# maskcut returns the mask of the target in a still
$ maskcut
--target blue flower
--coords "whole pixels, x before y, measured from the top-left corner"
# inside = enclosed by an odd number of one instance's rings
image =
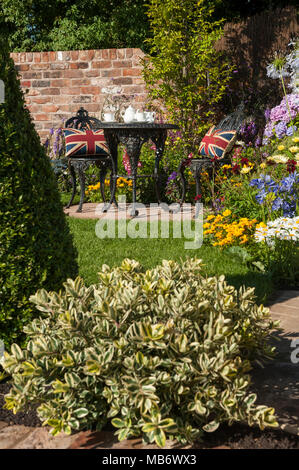
[[[267,193],[263,188],[255,197],[257,201],[259,204],[263,204],[267,195]]]
[[[277,197],[273,202],[272,206],[272,210],[278,210],[282,207],[283,201],[280,197]]]
[[[286,133],[287,136],[292,136],[297,129],[297,127],[295,126],[289,126],[291,127],[287,128]]]

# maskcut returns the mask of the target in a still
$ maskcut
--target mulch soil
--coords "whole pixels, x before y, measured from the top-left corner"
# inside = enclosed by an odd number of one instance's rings
[[[232,426],[222,425],[220,429],[215,432],[210,434],[206,434],[204,441],[196,445],[197,448],[204,448],[227,447],[233,449],[299,449],[299,436],[291,435],[279,430],[266,430],[262,431],[256,428],[250,428],[243,425],[236,424]],[[21,412],[14,414],[9,410],[3,409],[4,401],[4,395],[8,393],[10,388],[10,383],[2,383],[0,386],[0,421],[6,422],[10,425],[23,425],[33,427],[40,427],[42,424],[37,415],[35,409],[31,409],[25,412]],[[105,430],[110,431],[114,430],[110,424]]]

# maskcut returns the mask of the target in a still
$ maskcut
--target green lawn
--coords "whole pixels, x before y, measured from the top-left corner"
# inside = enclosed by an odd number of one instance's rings
[[[70,217],[68,221],[78,252],[79,273],[88,285],[97,282],[97,274],[101,269],[102,264],[113,266],[120,264],[124,258],[131,258],[137,260],[146,268],[151,268],[158,264],[164,259],[180,260],[180,258],[195,257],[203,259],[203,274],[211,276],[224,274],[229,282],[237,287],[243,285],[255,287],[258,300],[263,303],[273,291],[273,284],[267,275],[249,269],[238,260],[225,253],[221,252],[219,248],[207,246],[194,250],[184,248],[184,239],[176,239],[172,238],[166,239],[161,238],[155,239],[133,239],[129,238],[123,239],[99,239],[95,233],[96,220],[75,219]]]

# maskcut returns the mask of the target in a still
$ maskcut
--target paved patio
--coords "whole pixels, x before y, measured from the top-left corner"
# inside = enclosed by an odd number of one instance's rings
[[[253,381],[252,388],[258,395],[258,403],[275,407],[280,429],[292,434],[299,435],[299,363],[291,363],[291,355],[294,350],[291,346],[292,339],[298,339],[298,351],[297,356],[299,362],[299,291],[280,291],[270,306],[273,319],[277,319],[281,321],[282,332],[277,335],[278,342],[273,336],[273,341],[277,348],[278,355],[275,361],[264,368],[255,368],[252,372]],[[141,439],[131,439],[119,443],[111,431],[93,432],[89,431],[77,433],[71,436],[60,435],[54,438],[48,432],[46,428],[33,428],[22,426],[10,426],[5,422],[0,422],[0,449],[94,449],[159,449],[154,445],[143,446]],[[167,449],[182,448],[193,448],[189,446],[180,447],[175,442],[167,441]],[[224,445],[218,448],[225,448]]]
[[[136,208],[139,212],[138,216],[133,218],[142,221],[168,220],[179,221],[193,218],[195,214],[195,206],[190,204],[183,204],[181,210],[177,204],[170,206],[166,204],[161,204],[161,206],[154,204],[149,207],[142,204],[136,204]],[[103,203],[85,203],[83,205],[82,212],[76,212],[79,206],[80,205],[74,205],[67,209],[64,209],[65,214],[75,218],[90,219],[131,219],[130,211],[133,205],[126,203],[119,204],[119,208],[113,205],[106,214],[102,212],[104,205]],[[179,211],[175,213],[171,213],[168,208]]]

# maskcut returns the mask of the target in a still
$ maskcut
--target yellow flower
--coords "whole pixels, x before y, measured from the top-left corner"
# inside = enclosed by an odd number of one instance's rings
[[[267,164],[266,166],[266,162],[265,164],[264,162],[260,164],[260,168],[262,169],[266,168]]]
[[[295,158],[298,162],[299,160],[299,153],[296,153]]]
[[[284,150],[285,148],[285,146],[281,144],[282,145],[278,145],[277,149],[280,151]]]
[[[292,138],[292,140],[294,143],[298,143],[299,141],[299,136],[296,136]]]
[[[250,172],[252,169],[251,167],[244,166],[241,171],[240,173],[242,174],[246,174]]]
[[[299,146],[293,146],[289,148],[289,151],[293,153],[295,153],[299,151]]]
[[[222,215],[225,217],[229,216],[230,214],[231,216],[231,210],[228,209],[224,211]]]
[[[208,216],[207,219],[207,220],[211,220],[211,219],[215,218],[215,215],[212,215],[212,214]]]
[[[282,154],[278,154],[280,155],[274,155],[271,157],[271,161],[272,160],[277,163],[286,163],[288,161],[288,157]]]

